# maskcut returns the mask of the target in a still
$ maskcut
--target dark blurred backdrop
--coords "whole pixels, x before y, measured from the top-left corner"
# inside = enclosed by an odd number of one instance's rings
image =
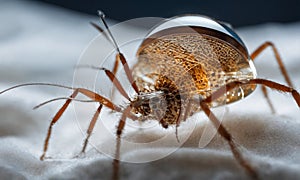
[[[187,0],[183,1],[157,0],[146,0],[148,1],[137,0],[125,1],[109,0],[39,0],[41,1],[77,11],[91,14],[95,14],[98,9],[103,10],[110,18],[121,21],[133,18],[154,16],[155,17],[169,17],[180,14],[189,13],[195,13],[207,15],[230,23],[235,26],[241,26],[257,24],[267,22],[291,22],[300,20],[300,0],[274,0],[270,1],[256,0],[241,1],[233,0],[222,1],[210,0]]]

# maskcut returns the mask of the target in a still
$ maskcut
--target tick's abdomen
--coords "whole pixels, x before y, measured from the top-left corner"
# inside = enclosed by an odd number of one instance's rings
[[[144,40],[137,53],[138,61],[133,69],[133,74],[140,90],[144,92],[156,91],[158,87],[162,87],[163,82],[167,79],[172,82],[179,92],[179,94],[189,97],[200,95],[204,98],[220,87],[232,81],[252,79],[255,78],[255,70],[249,57],[246,49],[237,41],[233,38],[221,32],[210,29],[198,27],[176,27],[163,30],[148,37]],[[236,101],[245,97],[255,89],[256,86],[248,85],[236,88],[222,97],[212,104],[212,106],[217,106]]]

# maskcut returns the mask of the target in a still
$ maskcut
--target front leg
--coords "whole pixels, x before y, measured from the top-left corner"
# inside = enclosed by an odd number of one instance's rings
[[[110,101],[104,97],[96,93],[86,89],[80,88],[74,88],[74,91],[70,97],[71,98],[66,100],[66,101],[56,114],[52,120],[48,128],[47,135],[45,139],[44,144],[43,153],[40,158],[42,160],[44,160],[46,153],[48,149],[49,142],[53,127],[60,118],[67,108],[73,99],[80,93],[88,97],[96,102],[98,102],[103,105],[114,111],[121,112],[121,108],[115,105]],[[97,116],[95,117],[98,117],[97,113],[98,111],[96,113]],[[100,108],[99,106],[98,110]]]

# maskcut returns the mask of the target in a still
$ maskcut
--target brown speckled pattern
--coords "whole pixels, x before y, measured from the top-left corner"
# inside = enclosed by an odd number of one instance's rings
[[[141,47],[138,52],[138,61],[132,70],[137,84],[141,92],[148,92],[163,91],[165,95],[167,106],[166,112],[163,118],[159,121],[165,128],[169,124],[175,124],[181,108],[183,115],[188,99],[196,95],[201,95],[203,99],[212,93],[212,92],[228,82],[236,80],[244,77],[239,77],[240,70],[244,68],[249,68],[249,63],[239,51],[228,43],[224,41],[214,37],[206,35],[186,33],[168,35],[155,39],[145,46]],[[240,94],[242,89],[238,88],[223,98],[220,98],[216,104],[218,105],[235,101],[242,98]],[[248,93],[252,92],[253,87],[242,87]],[[191,113],[200,109],[194,107]],[[176,98],[181,96],[181,100]],[[252,78],[251,75],[247,78]],[[236,95],[233,98],[232,94]]]

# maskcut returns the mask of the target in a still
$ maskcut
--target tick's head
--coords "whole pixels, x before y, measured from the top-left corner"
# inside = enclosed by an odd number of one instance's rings
[[[131,102],[132,112],[138,115],[142,121],[145,120],[153,119],[157,120],[161,119],[164,115],[166,110],[166,102],[164,93],[161,91],[157,91],[153,92],[145,92],[141,93]]]

